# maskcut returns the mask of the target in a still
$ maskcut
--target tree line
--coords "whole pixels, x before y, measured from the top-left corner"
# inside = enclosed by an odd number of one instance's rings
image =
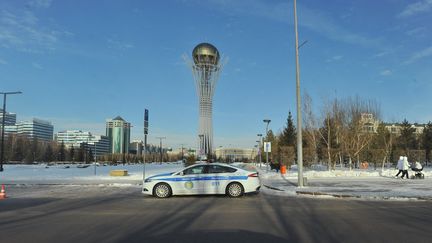
[[[114,163],[123,162],[128,163],[130,162],[135,163],[143,161],[143,156],[129,153],[121,154],[111,154],[109,153],[95,156],[93,146],[83,143],[76,147],[72,146],[69,149],[63,142],[51,141],[42,141],[37,139],[36,137],[30,138],[24,135],[10,134],[5,134],[4,155],[4,160],[7,162],[22,163],[45,162],[65,162],[90,163],[96,161],[102,161],[110,163]],[[154,161],[158,162],[161,161],[160,148],[157,146],[147,145],[146,162]],[[163,162],[180,160],[181,155],[168,155],[164,149],[162,152],[162,160]]]
[[[401,123],[396,123],[400,128],[399,132],[391,132],[386,127],[386,123],[380,121],[380,108],[374,100],[366,100],[359,97],[335,98],[326,102],[318,113],[313,109],[311,97],[306,93],[303,97],[302,111],[303,125],[302,133],[303,163],[306,167],[318,162],[327,164],[329,169],[334,169],[337,164],[358,168],[361,162],[367,162],[375,167],[379,165],[384,166],[385,163],[395,163],[401,155],[408,156],[410,161],[430,162],[432,145],[432,122],[425,124],[422,133],[418,133],[409,121],[405,119]],[[270,154],[272,162],[291,166],[296,161],[297,131],[291,113],[289,111],[286,125],[280,133],[275,134],[270,130],[263,140],[272,142],[272,150]]]

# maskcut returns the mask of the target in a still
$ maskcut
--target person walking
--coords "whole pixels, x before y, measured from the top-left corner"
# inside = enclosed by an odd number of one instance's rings
[[[403,172],[401,178],[402,176],[402,180],[404,177],[404,175],[406,175],[406,179],[409,179],[408,170],[410,166],[410,165],[406,156],[404,156],[403,159],[402,168]]]
[[[397,169],[399,170],[395,177],[396,178],[398,178],[399,174],[401,174],[402,173],[403,175],[403,164],[402,166],[403,160],[403,156],[400,156],[400,157],[397,163],[396,168]]]

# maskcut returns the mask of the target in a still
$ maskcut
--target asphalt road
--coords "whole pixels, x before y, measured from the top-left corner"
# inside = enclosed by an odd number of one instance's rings
[[[174,197],[167,199],[158,199],[141,195],[138,188],[99,188],[87,189],[83,192],[77,188],[65,190],[57,190],[52,185],[44,188],[22,188],[17,190],[31,190],[35,192],[29,197],[13,197],[0,201],[0,242],[120,242],[261,242],[381,242],[432,242],[432,202],[413,201],[396,202],[392,201],[371,201],[336,199],[297,198],[276,196],[263,193],[256,195],[250,195],[237,199],[220,196],[200,196]]]

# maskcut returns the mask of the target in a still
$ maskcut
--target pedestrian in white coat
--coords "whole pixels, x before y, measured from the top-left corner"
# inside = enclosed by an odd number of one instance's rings
[[[397,163],[396,168],[399,170],[395,177],[395,178],[399,178],[398,177],[401,172],[403,175],[403,156],[400,156],[400,157]]]
[[[403,180],[404,176],[405,175],[406,175],[406,179],[410,178],[409,177],[408,172],[408,168],[409,170],[410,165],[406,156],[404,156],[403,159],[402,168],[403,172],[401,177],[402,177]]]

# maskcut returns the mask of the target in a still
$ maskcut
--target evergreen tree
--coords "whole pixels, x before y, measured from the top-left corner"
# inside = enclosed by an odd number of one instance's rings
[[[87,155],[88,159],[87,158],[86,162],[93,162],[94,161],[93,156],[93,152],[91,148],[90,148],[88,152],[88,157]]]
[[[406,119],[405,118],[401,125],[400,135],[398,139],[398,146],[402,149],[403,149],[407,154],[409,150],[413,149],[417,149],[417,141],[415,131],[416,131]]]
[[[51,146],[51,144],[48,144],[45,151],[44,160],[46,162],[51,162],[53,157],[53,150]]]
[[[80,148],[78,152],[78,156],[77,161],[80,162],[84,162],[86,153],[84,145],[84,143],[81,143],[81,144]]]
[[[75,150],[73,145],[72,144],[70,151],[70,159],[73,163],[75,161],[75,157],[74,159],[75,154]]]
[[[269,142],[274,143],[276,141],[276,137],[271,129],[269,130],[268,131],[267,135],[264,139],[265,142]]]
[[[37,138],[37,137],[34,136],[32,142],[31,146],[32,160],[35,161],[39,159],[40,159],[40,154],[38,153],[39,147],[39,142]]]
[[[293,119],[291,113],[292,112],[289,112],[287,120],[287,125],[283,131],[280,137],[280,145],[283,146],[291,146],[295,147],[296,145],[296,129],[294,125]]]
[[[24,157],[24,150],[25,142],[23,137],[19,136],[17,136],[17,138],[15,142],[14,151],[14,153],[13,160],[18,161],[23,161]]]
[[[431,161],[432,139],[432,122],[429,122],[425,127],[425,128],[423,131],[422,142],[422,146],[426,153],[426,162],[430,162]]]
[[[59,155],[59,159],[60,161],[64,161],[65,159],[65,146],[63,141],[62,141],[60,146]]]

